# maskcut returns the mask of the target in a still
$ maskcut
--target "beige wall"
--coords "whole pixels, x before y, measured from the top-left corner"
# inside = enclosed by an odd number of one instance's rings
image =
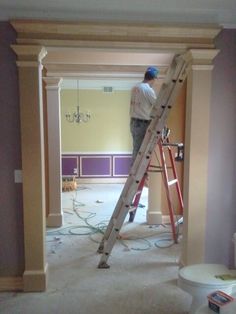
[[[129,127],[129,109],[130,91],[115,91],[111,93],[105,93],[99,90],[80,90],[79,95],[80,110],[84,112],[88,109],[91,113],[91,120],[87,123],[82,123],[78,124],[74,123],[68,123],[65,118],[65,114],[68,110],[70,112],[76,110],[77,94],[76,90],[62,90],[61,95],[61,117],[62,123],[61,127],[62,131],[62,153],[73,152],[94,152],[98,153],[111,152],[131,152],[132,146],[132,142]]]

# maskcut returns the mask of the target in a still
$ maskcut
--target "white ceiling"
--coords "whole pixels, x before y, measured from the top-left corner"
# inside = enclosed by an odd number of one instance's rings
[[[0,0],[0,20],[4,20],[16,18],[45,19],[54,19],[80,21],[111,21],[132,22],[143,23],[141,22],[170,23],[211,23],[220,25],[226,27],[236,27],[236,0],[42,0],[38,1],[34,0]]]

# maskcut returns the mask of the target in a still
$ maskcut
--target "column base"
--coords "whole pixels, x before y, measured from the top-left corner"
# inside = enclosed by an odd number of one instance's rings
[[[157,225],[162,224],[162,214],[161,212],[153,211],[147,211],[146,217],[147,221],[147,224],[152,225]]]
[[[60,213],[56,214],[50,214],[48,215],[46,223],[47,227],[61,227],[63,224],[63,215]]]
[[[23,288],[25,292],[36,292],[45,291],[47,287],[48,268],[48,264],[45,264],[45,268],[41,270],[29,270],[24,272],[23,277]]]

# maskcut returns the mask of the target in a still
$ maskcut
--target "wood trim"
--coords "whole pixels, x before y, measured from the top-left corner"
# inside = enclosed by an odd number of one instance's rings
[[[0,292],[15,291],[23,291],[23,278],[21,277],[0,277]]]
[[[25,270],[24,275],[23,273],[24,291],[27,292],[36,292],[45,291],[47,286],[48,276],[48,265],[46,262],[44,265],[44,269],[32,270]]]
[[[155,49],[164,45],[165,49],[169,45],[178,45],[174,48],[182,47],[183,49],[196,47],[201,48],[214,48],[214,39],[221,29],[218,25],[170,25],[148,24],[140,24],[134,23],[130,24],[118,23],[92,23],[80,22],[76,23],[55,21],[25,20],[12,20],[11,24],[18,33],[18,43],[25,44],[39,44],[49,46],[61,46],[63,42],[63,47],[76,46],[107,46],[115,48],[121,47],[122,48],[140,48],[142,44],[155,45]]]
[[[23,61],[36,63],[41,62],[44,57],[46,56],[47,52],[45,48],[43,47],[31,45],[26,46],[22,45],[11,45],[11,47],[17,55],[19,60],[23,62]]]
[[[159,51],[169,53],[171,52],[176,53],[184,53],[187,49],[198,48],[204,49],[209,48],[215,48],[214,44],[200,41],[191,42],[191,44],[184,41],[180,42],[180,40],[177,42],[174,41],[168,42],[169,41],[161,42],[162,41],[154,42],[147,41],[143,42],[134,42],[115,41],[93,40],[69,40],[63,39],[28,38],[17,38],[17,44],[28,45],[42,45],[46,47],[52,46],[60,48],[62,47],[79,48],[83,47],[94,49],[94,48],[109,49],[127,51],[133,50],[138,51],[143,51],[145,52],[150,51],[157,52]]]
[[[131,66],[123,65],[108,65],[104,64],[102,65],[92,64],[94,65],[86,64],[71,64],[53,63],[55,64],[43,63],[47,70],[47,76],[56,76],[71,77],[79,75],[84,77],[90,75],[98,77],[107,77],[111,78],[111,77],[123,79],[132,77],[133,78],[139,80],[142,78],[147,66],[143,65],[135,65]],[[163,77],[167,74],[168,66],[166,65],[158,65],[159,72],[159,79]]]
[[[25,46],[14,49],[14,45],[12,46],[18,57],[18,61],[34,62],[41,61],[48,49],[43,49],[42,54],[36,55],[40,51],[31,47],[34,46],[42,46],[62,48],[67,47],[77,47],[106,48],[110,50],[153,51],[157,52],[160,50],[170,53],[175,52],[180,52],[190,48],[206,49],[207,48],[214,49],[214,40],[222,28],[215,26],[180,26],[141,25],[95,24],[86,24],[78,23],[74,24],[58,22],[14,20],[11,23],[17,34],[17,42]],[[28,179],[23,197],[27,206],[24,207],[24,229],[26,237],[25,242],[25,261],[26,271],[24,274],[24,291],[42,291],[46,289],[46,272],[40,271],[36,274],[32,269],[42,269],[45,265],[45,233],[44,210],[45,205],[44,194],[45,189],[44,184],[44,177],[40,174],[44,173],[44,169],[42,161],[44,158],[44,151],[40,139],[41,132],[40,115],[35,114],[35,120],[29,121],[29,117],[27,104],[34,104],[34,110],[40,108],[41,87],[40,82],[41,78],[40,67],[37,74],[33,69],[25,69],[20,66],[19,71],[21,108],[23,106],[21,117],[21,130],[27,130],[21,144],[23,153],[25,160],[23,172],[26,178],[37,178],[37,185],[40,187],[34,195],[26,193],[28,186],[32,186],[30,179]],[[184,248],[184,261],[189,262],[188,257],[192,252],[195,243],[191,237],[192,233],[187,235],[186,244]],[[34,155],[29,166],[27,162],[32,156],[28,154],[28,147],[34,139]],[[30,126],[36,121],[35,126],[36,135],[30,132],[28,127],[30,121]],[[31,164],[39,164],[37,169],[33,168],[33,175],[30,169]],[[38,227],[34,231],[32,228],[32,224]],[[25,138],[29,140],[26,144]],[[201,234],[201,239],[205,236]],[[189,185],[193,186],[192,181]],[[188,248],[191,248],[188,253]]]

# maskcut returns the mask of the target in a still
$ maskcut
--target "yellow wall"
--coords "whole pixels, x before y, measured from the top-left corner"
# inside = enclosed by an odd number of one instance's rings
[[[77,101],[77,95],[76,90],[62,90],[61,96],[62,149],[63,153],[73,152],[86,153],[127,152],[131,153],[132,149],[132,141],[129,128],[129,111],[130,91],[116,91],[112,93],[106,93],[96,90],[80,90],[79,97],[80,109],[83,113],[88,109],[91,113],[91,120],[87,123],[68,123],[64,117],[65,112],[75,110]],[[184,133],[185,103],[186,86],[184,86],[176,100],[176,104],[171,111],[166,125],[171,129],[170,142],[184,142]],[[176,164],[181,190],[183,185],[183,161]],[[162,185],[162,210],[163,214],[168,214],[168,208],[166,200],[166,193]],[[172,193],[174,204],[178,204],[176,193]],[[179,212],[179,206],[177,206],[177,212]]]
[[[114,152],[131,152],[132,148],[132,142],[129,127],[129,109],[130,91],[115,91],[111,93],[105,93],[99,90],[80,90],[79,95],[80,112],[91,111],[91,120],[87,123],[68,123],[65,118],[65,113],[76,110],[77,98],[77,94],[76,90],[61,90],[61,124],[62,146],[62,153],[71,152],[91,152],[95,153]]]

